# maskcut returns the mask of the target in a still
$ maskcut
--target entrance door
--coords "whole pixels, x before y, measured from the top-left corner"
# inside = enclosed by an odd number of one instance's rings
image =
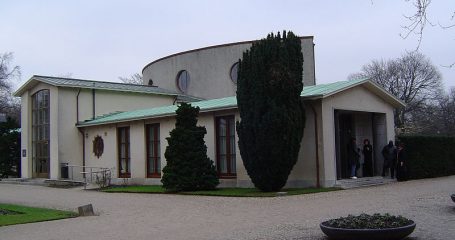
[[[50,155],[49,134],[49,90],[42,90],[32,95],[32,161],[33,169],[32,176],[35,178],[49,178]]]
[[[335,110],[335,124],[336,138],[335,136],[337,171],[337,179],[350,178],[350,173],[348,167],[347,150],[347,146],[351,139],[354,135],[353,131],[354,127],[354,123],[352,118],[352,114],[338,110]]]
[[[36,178],[49,178],[49,164],[50,166],[49,159],[49,142],[45,140],[46,141],[36,141],[34,145],[35,155],[33,159],[34,163],[34,172],[33,177]]]

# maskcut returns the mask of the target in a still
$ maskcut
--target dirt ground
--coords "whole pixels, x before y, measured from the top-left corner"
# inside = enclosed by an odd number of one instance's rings
[[[293,239],[326,239],[318,226],[321,221],[350,214],[371,213],[389,213],[404,216],[414,220],[418,225],[410,240],[455,239],[455,203],[449,198],[455,191],[455,176],[447,177],[404,182],[372,187],[306,195],[265,198],[214,197],[148,194],[105,193],[80,189],[62,189],[25,185],[0,184],[0,202],[61,209],[75,211],[79,206],[91,203],[98,215],[93,217],[81,217],[55,221],[0,227],[0,239],[17,240],[31,239],[35,240],[90,239],[102,240],[125,239],[143,240],[158,239]]]

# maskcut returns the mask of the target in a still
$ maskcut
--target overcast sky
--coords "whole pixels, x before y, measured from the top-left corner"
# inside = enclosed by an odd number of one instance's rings
[[[91,79],[107,81],[119,81],[118,76],[128,76],[141,71],[146,64],[158,58],[178,52],[212,45],[264,38],[268,33],[287,29],[301,36],[314,36],[316,65],[316,83],[324,83],[345,80],[349,74],[360,71],[362,66],[374,59],[387,59],[399,57],[406,51],[413,51],[417,45],[416,35],[404,40],[398,35],[404,32],[401,26],[408,23],[402,15],[412,15],[415,11],[412,2],[403,0],[287,1],[212,1],[142,1],[128,0],[44,1],[0,0],[0,53],[14,52],[14,64],[22,67],[21,84],[34,75],[48,75],[55,76],[70,75],[75,78]],[[455,62],[455,27],[449,30],[428,26],[420,49],[442,72],[445,88],[455,87],[455,68],[441,67]],[[436,0],[429,7],[429,18],[433,23],[454,24],[450,19],[455,10],[455,0]]]

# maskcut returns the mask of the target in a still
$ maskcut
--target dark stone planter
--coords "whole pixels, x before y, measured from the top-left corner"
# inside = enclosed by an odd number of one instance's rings
[[[455,202],[455,194],[452,194],[451,197],[452,201]]]
[[[414,230],[417,224],[413,223],[402,227],[393,228],[381,229],[354,229],[336,228],[328,226],[327,221],[321,223],[320,226],[321,230],[331,239],[336,240],[362,240],[366,239],[371,240],[398,240],[402,239],[411,234]]]

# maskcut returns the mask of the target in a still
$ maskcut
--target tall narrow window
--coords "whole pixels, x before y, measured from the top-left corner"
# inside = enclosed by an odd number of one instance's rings
[[[50,136],[49,123],[50,118],[49,103],[49,90],[42,90],[32,95],[32,155],[33,173],[33,177],[44,178],[49,178],[50,153],[50,144],[49,140]]]
[[[147,158],[147,177],[161,177],[161,169],[160,146],[160,124],[151,124],[146,126],[146,130]]]
[[[131,171],[130,160],[131,156],[130,151],[130,134],[129,127],[120,127],[117,129],[118,145],[118,149],[119,171],[119,177],[123,178],[127,178],[131,177]]]
[[[235,119],[232,115],[230,116],[224,116],[216,118],[216,135],[217,157],[217,168],[218,172],[221,177],[236,177],[236,157],[235,134]]]

